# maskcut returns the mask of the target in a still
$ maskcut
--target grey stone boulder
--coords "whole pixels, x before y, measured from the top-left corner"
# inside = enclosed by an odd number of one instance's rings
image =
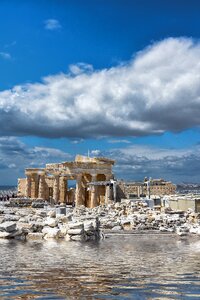
[[[4,231],[9,232],[15,231],[16,227],[16,222],[11,222],[7,221],[0,224],[0,231]]]
[[[8,222],[12,221],[16,222],[17,221],[20,219],[20,216],[15,215],[11,214],[10,216],[10,214],[6,214],[4,217],[4,221],[10,221]]]

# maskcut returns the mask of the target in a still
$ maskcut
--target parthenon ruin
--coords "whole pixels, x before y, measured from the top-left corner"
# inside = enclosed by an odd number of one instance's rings
[[[116,195],[115,185],[113,183],[113,178],[112,167],[115,161],[107,158],[93,158],[77,155],[74,162],[69,162],[46,164],[46,168],[27,168],[25,171],[26,178],[22,178],[18,179],[18,195],[29,198],[39,198],[45,200],[53,199],[55,203],[70,203],[75,202],[76,206],[84,205],[87,207],[95,207],[101,204],[105,204]],[[76,189],[68,189],[68,180],[76,180]]]

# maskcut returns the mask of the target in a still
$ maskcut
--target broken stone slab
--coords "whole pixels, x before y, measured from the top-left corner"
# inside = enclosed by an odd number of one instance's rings
[[[93,227],[93,222],[91,221],[85,221],[84,224],[84,229],[87,233],[87,231],[91,231],[95,230],[94,225]]]
[[[4,212],[3,212],[6,216],[6,214],[11,215],[13,214],[14,216],[15,212],[13,209],[4,209]]]
[[[63,225],[59,224],[58,226],[60,230],[60,237],[65,237],[67,234],[67,232],[69,228],[66,224],[61,224]]]
[[[4,231],[0,231],[0,238],[9,238],[11,234],[8,232]]]
[[[67,232],[67,234],[72,235],[82,235],[84,231],[83,228],[76,228],[72,229],[69,229]]]
[[[21,230],[16,229],[15,231],[11,232],[10,233],[10,238],[16,238],[16,240],[18,236],[19,240],[22,236],[25,236],[25,233]]]
[[[16,221],[15,222],[19,220],[20,218],[20,216],[14,215],[13,214],[9,215],[11,214],[7,215],[7,213],[4,217],[5,222],[6,221],[10,221],[8,222],[12,221]]]
[[[122,230],[122,228],[119,224],[118,226],[114,226],[112,229],[114,232],[114,230],[119,231],[117,230]]]
[[[28,233],[27,237],[25,238],[28,240],[42,240],[44,236],[44,234],[42,233],[35,232],[33,233]]]
[[[0,224],[4,222],[4,217],[2,216],[0,216]]]
[[[64,238],[66,241],[70,241],[70,235],[66,234],[64,237]]]
[[[47,214],[47,216],[51,218],[55,218],[56,216],[56,211],[54,210],[50,210]]]
[[[200,233],[200,228],[195,226],[191,226],[189,230],[190,233],[194,234],[198,234],[198,230]]]
[[[7,221],[0,224],[0,231],[12,232],[13,231],[16,229],[16,222],[11,222]]]
[[[67,216],[63,215],[56,215],[56,220],[61,223],[69,223],[67,222],[71,221],[71,219],[69,220]]]
[[[57,239],[60,237],[60,230],[59,228],[55,228],[47,227],[49,228],[45,228],[45,231],[43,228],[43,233],[47,233],[44,235],[44,239],[54,238]]]
[[[188,235],[188,231],[186,231],[179,227],[176,228],[176,233],[180,236],[184,236]]]
[[[38,199],[37,201],[33,201],[31,205],[32,208],[44,208],[44,202],[41,198],[41,200]]]
[[[37,211],[36,214],[37,216],[43,218],[47,217],[47,212],[43,210],[39,210],[41,211]]]
[[[25,234],[20,230],[15,230],[11,232],[2,231],[2,233],[0,230],[0,238],[5,238],[9,239],[13,238],[23,240],[25,240]]]
[[[81,242],[86,241],[86,237],[82,234],[83,235],[72,235],[70,236],[70,240],[75,241],[80,241]]]
[[[55,218],[47,217],[46,222],[45,220],[45,224],[51,227],[56,227],[58,224],[58,222]]]
[[[42,222],[43,223],[35,221],[32,221],[28,223],[31,225],[32,225],[31,230],[33,232],[41,232],[44,226],[44,223]]]
[[[163,226],[160,226],[159,229],[159,231],[163,232],[167,232],[168,230],[169,229]]]
[[[17,225],[17,229],[24,231],[22,232],[28,232],[26,233],[30,232],[33,226],[32,224],[22,222],[18,222]]]
[[[21,218],[17,221],[23,223],[28,223],[28,218],[26,217],[19,217]]]
[[[84,224],[81,222],[72,222],[68,223],[69,230],[70,229],[83,229],[84,228]]]

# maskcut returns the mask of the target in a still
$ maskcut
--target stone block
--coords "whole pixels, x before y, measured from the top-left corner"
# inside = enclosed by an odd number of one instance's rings
[[[44,234],[42,233],[35,232],[33,233],[28,233],[27,238],[26,236],[27,240],[42,240],[44,236]]]
[[[69,237],[71,238],[70,239],[73,241],[80,241],[81,242],[86,240],[85,236],[83,235],[73,235]]]
[[[75,222],[77,223],[74,222],[72,223],[68,223],[69,229],[83,229],[84,227],[83,223],[81,222]]]
[[[0,238],[9,238],[11,234],[9,232],[1,231],[0,232]]]
[[[48,212],[47,215],[47,216],[51,218],[55,218],[56,216],[56,211],[54,210],[52,210]]]
[[[60,229],[56,228],[51,228],[50,227],[46,228],[46,234],[44,236],[45,239],[54,238],[56,239],[60,237]]]
[[[13,231],[16,229],[16,224],[15,222],[11,222],[7,221],[0,224],[0,231],[12,232]]]
[[[76,228],[74,229],[70,229],[66,232],[70,235],[80,235],[84,232],[83,228]]]
[[[56,227],[58,225],[58,221],[54,218],[52,218],[48,217],[46,220],[45,224],[51,227]]]

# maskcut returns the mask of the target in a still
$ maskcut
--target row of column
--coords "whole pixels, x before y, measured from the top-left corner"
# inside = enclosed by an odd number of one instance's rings
[[[37,174],[33,174],[29,175],[28,173],[26,180],[26,197],[37,198],[38,196],[38,191],[41,191],[41,183],[39,188],[38,184],[38,176]]]
[[[48,190],[49,188],[46,183],[45,179],[45,175],[32,174],[28,174],[26,180],[26,197],[33,198],[39,198],[44,199],[48,198]],[[53,198],[55,202],[62,201],[60,202],[65,202],[66,198],[67,190],[67,180],[66,178],[62,176],[60,177],[56,175],[55,177],[54,175],[53,190]]]
[[[57,174],[55,177],[54,175],[53,192],[53,198],[55,202],[57,202],[59,201],[63,203],[66,201],[67,189],[67,178],[63,176],[59,177]]]
[[[31,198],[35,198],[48,199],[48,190],[49,188],[46,183],[45,179],[45,175],[33,174],[27,175],[26,190],[26,196]],[[55,202],[65,202],[67,194],[67,178],[63,176],[55,175],[53,183],[53,198]],[[75,201],[77,206],[85,205],[85,190],[87,187],[83,181],[82,174],[78,174],[76,178],[76,188]],[[98,185],[91,185],[90,192],[90,206],[95,208],[98,204]],[[110,184],[105,187],[105,204],[107,204],[110,198]],[[91,182],[97,182],[97,174],[91,176]],[[110,175],[106,175],[106,181],[110,180]]]

